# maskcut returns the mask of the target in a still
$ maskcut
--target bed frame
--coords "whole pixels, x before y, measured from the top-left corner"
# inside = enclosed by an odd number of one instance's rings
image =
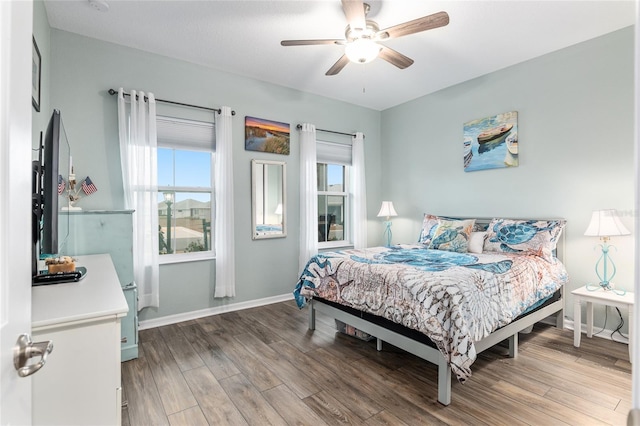
[[[449,405],[451,401],[451,369],[447,361],[438,349],[369,321],[361,317],[332,306],[317,299],[310,299],[309,304],[309,330],[315,330],[315,318],[316,310],[376,337],[377,350],[381,352],[383,342],[387,342],[410,353],[438,366],[438,401],[444,405]],[[477,354],[503,341],[508,340],[510,357],[516,357],[518,352],[518,333],[551,316],[555,316],[555,325],[559,328],[564,328],[564,286],[559,290],[560,298],[530,313],[495,331],[490,335],[475,343]],[[564,257],[564,231],[557,244],[556,255],[561,261]],[[488,224],[492,219],[483,218],[477,220],[478,225]]]

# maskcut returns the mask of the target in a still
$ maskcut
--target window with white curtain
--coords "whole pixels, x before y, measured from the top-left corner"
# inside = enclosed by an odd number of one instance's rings
[[[349,173],[352,160],[352,149],[351,145],[331,142],[317,141],[316,145],[318,213],[318,248],[325,248],[338,247],[352,244],[352,236],[350,223],[351,209]]]
[[[186,261],[213,257],[215,244],[212,224],[214,219],[214,196],[213,171],[215,147],[215,131],[213,123],[157,116],[158,161],[158,188],[157,199],[159,222],[159,250],[161,263]]]

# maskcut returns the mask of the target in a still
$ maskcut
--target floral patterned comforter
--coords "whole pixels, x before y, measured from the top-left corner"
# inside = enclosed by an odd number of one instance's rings
[[[313,257],[303,271],[294,292],[298,307],[304,307],[306,298],[316,296],[380,316],[426,334],[437,346],[449,363],[458,380],[465,381],[471,374],[470,366],[477,359],[474,342],[482,339],[500,327],[506,325],[540,301],[550,296],[567,281],[567,273],[562,263],[555,259],[549,260],[531,254],[492,253],[474,254],[425,249],[422,245],[403,245],[323,253]]]

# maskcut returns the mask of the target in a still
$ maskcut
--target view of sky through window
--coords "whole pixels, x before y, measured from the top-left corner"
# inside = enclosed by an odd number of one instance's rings
[[[211,154],[208,152],[198,151],[176,150],[168,148],[158,148],[158,187],[170,186],[187,187],[198,187],[211,188]],[[209,201],[209,194],[190,193],[191,198],[201,201]],[[161,194],[159,194],[159,200],[163,199]]]

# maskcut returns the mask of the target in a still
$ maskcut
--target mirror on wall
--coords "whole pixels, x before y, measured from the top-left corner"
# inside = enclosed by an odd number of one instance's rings
[[[252,166],[252,239],[281,238],[286,236],[286,162],[253,159],[251,162]]]

